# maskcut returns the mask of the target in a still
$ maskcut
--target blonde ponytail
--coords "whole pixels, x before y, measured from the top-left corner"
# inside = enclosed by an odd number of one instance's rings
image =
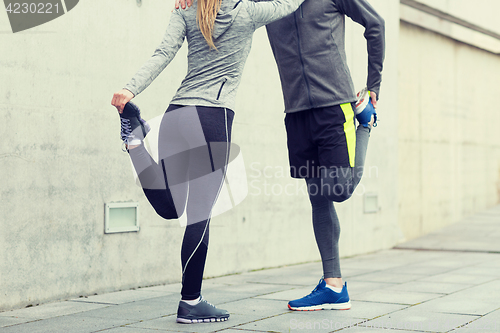
[[[221,6],[221,0],[197,0],[197,22],[199,26],[200,30],[207,42],[210,48],[216,49],[213,40],[213,31],[216,17],[219,10]]]

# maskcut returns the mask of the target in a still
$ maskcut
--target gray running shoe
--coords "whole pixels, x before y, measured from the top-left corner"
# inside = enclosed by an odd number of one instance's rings
[[[201,298],[201,301],[196,305],[192,306],[180,300],[177,315],[177,322],[190,324],[191,323],[201,323],[218,322],[227,321],[229,317],[229,314],[226,310],[218,309],[213,305],[207,302],[205,299]]]
[[[121,137],[124,143],[128,145],[137,145],[141,144],[143,139],[150,130],[150,127],[145,120],[141,118],[140,111],[138,107],[132,102],[128,102],[125,106],[122,113],[118,115],[120,115],[121,127]]]

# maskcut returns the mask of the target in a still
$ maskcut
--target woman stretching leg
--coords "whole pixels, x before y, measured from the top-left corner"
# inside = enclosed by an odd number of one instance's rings
[[[180,217],[186,210],[187,224],[181,251],[183,282],[177,317],[177,322],[188,323],[228,320],[229,312],[214,307],[201,298],[200,293],[203,273],[208,246],[208,235],[211,212],[223,182],[228,154],[235,95],[241,79],[242,71],[250,49],[253,32],[258,28],[292,13],[305,0],[278,0],[262,2],[254,2],[246,0],[199,0],[187,11],[176,10],[171,14],[170,22],[162,42],[153,55],[125,87],[113,95],[112,104],[118,109],[122,123],[122,138],[126,145],[146,196],[159,215],[168,219]],[[138,108],[129,101],[147,87],[170,62],[183,43],[185,37],[188,42],[188,72],[165,114],[160,127],[159,148],[159,163],[155,162],[145,149],[142,141],[148,129],[147,125],[141,118]],[[226,160],[222,167],[215,160],[220,154],[211,148],[221,147],[220,142],[228,143],[223,155]],[[200,128],[203,138],[193,142],[193,134],[200,136]],[[166,130],[164,126],[179,130]]]

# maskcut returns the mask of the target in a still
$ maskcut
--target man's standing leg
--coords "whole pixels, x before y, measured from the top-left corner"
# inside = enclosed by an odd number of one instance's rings
[[[350,197],[362,177],[370,131],[373,124],[373,118],[366,128],[360,124],[356,131],[356,141],[354,167],[344,167],[320,168],[320,177],[306,178],[309,197],[312,207],[313,226],[316,240],[322,261],[324,275],[315,289],[306,297],[289,302],[288,307],[293,310],[349,309],[351,305],[346,285],[342,280],[339,259],[338,243],[340,235],[340,227],[339,220],[332,202],[342,202]],[[346,123],[350,123],[350,119],[345,119]]]
[[[342,284],[339,257],[338,243],[340,235],[340,227],[339,220],[332,202],[321,193],[322,178],[310,178],[306,179],[309,197],[312,208],[312,216],[314,233],[322,261],[324,275],[317,286],[312,293],[305,297],[289,302],[288,305],[289,309],[303,311],[327,309],[332,309],[343,310],[350,309],[351,305],[346,286]]]

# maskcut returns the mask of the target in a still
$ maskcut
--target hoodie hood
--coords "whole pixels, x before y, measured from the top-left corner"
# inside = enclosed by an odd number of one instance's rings
[[[218,39],[222,35],[231,27],[234,21],[242,7],[242,2],[241,0],[237,2],[233,1],[222,0],[221,7],[217,15],[214,26],[213,35],[214,40]]]

